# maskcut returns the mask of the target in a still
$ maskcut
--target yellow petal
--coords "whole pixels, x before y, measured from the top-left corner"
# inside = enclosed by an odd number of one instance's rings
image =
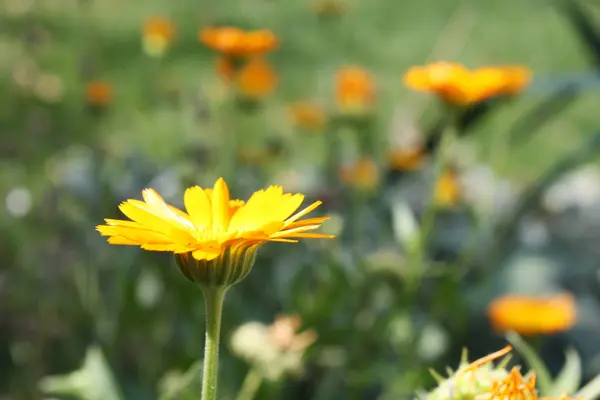
[[[182,212],[174,207],[167,204],[164,200],[157,192],[152,189],[143,189],[142,194],[144,200],[152,210],[168,219],[172,219],[176,221],[182,225],[188,228],[193,229],[190,219]],[[180,212],[174,212],[173,210],[176,210]]]
[[[167,234],[176,240],[185,243],[194,241],[194,239],[186,230],[186,226],[180,224],[178,220],[170,219],[165,216],[158,213],[154,210],[149,208],[147,204],[136,200],[128,200],[127,202],[123,203],[119,206],[120,210],[129,218],[143,226],[144,228]]]
[[[212,227],[212,218],[211,203],[204,190],[199,185],[186,189],[184,196],[184,201],[186,209],[192,221],[196,228],[205,228],[211,231]]]
[[[121,226],[101,225],[96,228],[103,236],[122,236],[141,245],[144,244],[161,244],[172,243],[173,239],[161,233],[149,230]]]
[[[132,240],[120,235],[115,235],[117,236],[112,236],[107,239],[107,242],[111,244],[118,245],[134,245],[139,246],[139,243],[133,240]]]
[[[216,258],[220,255],[220,252],[209,252],[202,250],[197,250],[192,252],[192,256],[197,260],[204,260],[208,261],[212,260]]]
[[[212,196],[212,210],[213,232],[222,232],[227,231],[229,223],[229,191],[225,181],[221,178],[219,178],[214,185]]]
[[[310,205],[294,215],[285,221],[287,226],[303,216],[309,213],[313,210],[315,209],[323,203],[320,201],[316,201]]]

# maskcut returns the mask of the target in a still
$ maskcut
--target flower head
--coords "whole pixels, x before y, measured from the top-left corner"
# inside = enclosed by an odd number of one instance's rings
[[[318,201],[296,213],[304,199],[304,195],[284,193],[279,185],[255,192],[247,202],[230,198],[228,187],[223,179],[219,178],[212,189],[206,189],[196,186],[187,189],[184,195],[186,212],[167,204],[158,193],[151,189],[145,189],[142,193],[144,201],[131,199],[122,203],[119,208],[130,220],[105,219],[106,224],[97,226],[97,230],[112,244],[139,246],[146,250],[171,252],[175,254],[180,268],[186,277],[195,282],[223,285],[236,283],[248,273],[252,265],[256,249],[265,242],[295,242],[300,238],[330,238],[334,236],[310,232],[318,228],[329,217],[317,217],[299,220],[322,204]]]
[[[550,334],[567,330],[576,323],[576,309],[575,300],[569,292],[547,297],[531,297],[513,294],[503,296],[491,302],[488,308],[488,315],[494,329],[500,332],[513,330],[522,335]]]
[[[327,114],[323,107],[309,101],[302,101],[294,104],[289,107],[289,117],[293,124],[298,127],[304,129],[316,132],[321,132],[324,128],[327,121]]]
[[[495,96],[504,95],[513,95],[522,91],[531,82],[531,73],[529,69],[519,66],[494,66],[471,70],[457,63],[437,62],[425,66],[413,67],[405,74],[403,80],[406,86],[414,90],[431,92],[436,94],[449,103],[465,105],[481,102]]]
[[[530,374],[529,378],[525,379],[521,374],[518,367],[513,367],[506,377],[493,382],[491,387],[485,392],[485,400],[503,400],[507,399],[516,400],[537,400],[538,398],[535,388],[535,373]]]
[[[336,94],[338,106],[342,112],[353,113],[364,113],[370,111],[375,98],[375,87],[372,79],[369,73],[363,68],[356,66],[342,68],[338,71],[336,79]]]
[[[171,21],[162,17],[152,17],[146,21],[143,27],[143,34],[142,36],[144,49],[148,55],[156,57],[162,56],[171,42],[174,35],[174,28]]]
[[[442,173],[435,184],[434,201],[438,206],[447,207],[455,206],[460,201],[461,195],[461,189],[459,180],[456,172],[452,170],[447,170]]]
[[[99,81],[92,81],[87,84],[85,88],[85,97],[87,104],[93,107],[105,107],[109,105],[112,100],[112,87],[107,82]]]
[[[274,50],[278,44],[277,38],[272,31],[265,29],[261,30],[247,31],[234,27],[205,27],[199,32],[198,36],[200,41],[209,48],[228,56],[239,57],[244,57],[263,54]]]
[[[363,158],[354,163],[345,165],[340,168],[340,180],[345,184],[355,189],[366,191],[374,190],[380,184],[380,173],[377,165],[371,158]]]
[[[414,171],[420,168],[423,164],[427,156],[426,152],[422,148],[402,149],[399,148],[390,150],[387,154],[388,165],[392,170],[401,171]]]
[[[236,77],[236,82],[238,91],[243,97],[256,100],[261,99],[270,94],[274,89],[277,83],[277,76],[267,61],[259,57],[255,57],[248,60],[239,71]]]

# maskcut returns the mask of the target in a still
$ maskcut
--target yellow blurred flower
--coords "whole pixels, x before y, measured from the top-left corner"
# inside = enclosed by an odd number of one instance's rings
[[[267,242],[296,242],[298,238],[329,238],[333,236],[307,232],[317,229],[329,217],[316,217],[303,220],[298,220],[322,204],[318,201],[296,213],[304,198],[302,194],[284,194],[281,186],[274,186],[255,192],[247,202],[230,198],[228,187],[223,179],[219,178],[212,189],[203,189],[197,185],[187,189],[184,196],[184,201],[187,213],[167,204],[158,193],[151,189],[145,189],[142,193],[144,201],[131,199],[122,203],[118,208],[132,221],[111,219],[105,219],[106,225],[98,225],[97,229],[111,244],[139,246],[145,250],[172,252],[176,254],[189,254],[196,260],[212,260],[218,257],[229,247],[236,245],[255,248]]]
[[[235,27],[206,27],[201,29],[198,35],[199,40],[209,48],[219,52],[223,55],[237,57],[244,57],[263,54],[274,50],[278,45],[278,39],[272,31],[266,29],[250,31],[246,31]]]
[[[387,157],[388,165],[392,170],[403,171],[414,171],[420,168],[423,164],[427,157],[427,155],[422,148],[415,148],[413,149],[393,149],[388,152]]]
[[[351,113],[364,113],[370,111],[373,105],[375,98],[375,87],[372,79],[369,73],[363,68],[355,66],[341,68],[338,72],[336,78],[336,96],[338,106],[342,112]]]
[[[435,204],[444,207],[451,207],[456,205],[461,201],[462,192],[458,174],[454,171],[450,169],[444,171],[438,179],[435,186],[434,199]]]
[[[371,158],[364,158],[352,164],[343,165],[340,169],[339,173],[340,179],[344,184],[355,189],[367,191],[370,191],[377,188],[380,182],[380,172],[376,163]]]
[[[320,132],[324,130],[327,120],[327,114],[325,109],[319,105],[309,101],[302,101],[291,105],[288,109],[288,115],[293,124],[298,127],[309,131]]]
[[[143,26],[142,35],[143,48],[147,54],[153,57],[159,57],[163,55],[172,41],[174,34],[174,27],[171,21],[162,17],[156,16],[148,19]]]
[[[436,94],[449,103],[465,105],[481,102],[495,96],[504,95],[513,95],[522,91],[531,82],[531,72],[528,68],[520,66],[492,66],[478,69],[470,70],[458,63],[442,62],[437,62],[424,66],[412,67],[403,77],[404,84],[411,89],[418,91],[431,92]]]
[[[493,328],[498,332],[515,331],[522,335],[550,334],[570,329],[576,323],[576,311],[575,298],[569,293],[566,292],[548,297],[533,297],[511,294],[503,296],[491,302],[488,308],[488,315]]]
[[[88,105],[94,107],[106,107],[111,103],[112,99],[112,87],[107,82],[99,81],[93,81],[88,83],[85,88],[85,98]]]
[[[277,77],[274,71],[265,59],[261,57],[255,57],[248,60],[238,72],[235,78],[237,88],[239,93],[244,97],[252,99],[261,99],[267,96],[275,89],[277,82]]]

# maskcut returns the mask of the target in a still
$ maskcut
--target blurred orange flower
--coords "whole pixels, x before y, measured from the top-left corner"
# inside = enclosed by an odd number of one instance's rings
[[[380,173],[377,165],[371,158],[364,158],[352,164],[348,164],[341,167],[339,172],[340,180],[348,186],[359,190],[370,191],[375,189],[378,187],[380,180]]]
[[[171,21],[162,17],[155,16],[148,19],[143,26],[143,46],[146,53],[151,56],[156,57],[162,56],[171,42],[174,35],[174,27]]]
[[[457,173],[450,169],[443,172],[438,179],[435,186],[434,199],[435,204],[444,207],[449,207],[457,205],[461,198],[462,192],[461,187]]]
[[[336,94],[338,106],[342,111],[352,113],[361,113],[368,112],[371,108],[374,102],[375,96],[375,89],[373,81],[370,75],[365,69],[355,66],[342,68],[338,71],[336,79]]]
[[[272,31],[265,29],[261,30],[247,31],[234,27],[206,27],[201,29],[198,35],[199,40],[206,46],[223,54],[228,56],[243,57],[262,54],[272,51],[278,46],[278,39]]]
[[[236,84],[241,95],[248,98],[257,99],[261,99],[267,96],[275,89],[277,82],[277,77],[274,71],[265,59],[261,57],[254,57],[247,62],[239,71],[236,77]]]
[[[400,171],[414,171],[420,168],[423,164],[427,156],[423,149],[419,148],[412,149],[393,149],[388,152],[387,157],[389,169]]]
[[[535,388],[536,378],[535,373],[532,373],[526,380],[521,374],[518,367],[513,367],[505,378],[492,382],[492,386],[485,393],[491,399],[504,399],[537,400],[538,398]]]
[[[576,324],[576,311],[575,298],[569,293],[565,292],[560,294],[547,297],[531,297],[514,294],[505,295],[491,302],[488,308],[488,315],[493,328],[500,333],[513,330],[522,335],[550,334],[567,330]]]
[[[406,86],[414,90],[435,93],[449,103],[465,105],[481,102],[495,96],[504,95],[513,95],[522,91],[531,82],[531,72],[528,68],[520,66],[492,66],[478,69],[470,70],[458,63],[442,62],[437,62],[425,66],[413,67],[404,75],[403,80]]]
[[[291,105],[288,110],[288,114],[290,119],[294,125],[300,128],[315,132],[319,132],[324,130],[327,119],[327,115],[325,109],[319,105],[309,101],[302,101]]]
[[[92,81],[87,84],[85,88],[85,98],[88,105],[95,107],[104,107],[109,105],[112,100],[112,87],[107,82],[99,81]]]

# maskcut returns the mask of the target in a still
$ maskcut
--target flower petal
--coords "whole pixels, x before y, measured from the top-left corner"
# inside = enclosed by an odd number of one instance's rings
[[[219,178],[214,186],[212,195],[212,210],[213,232],[226,232],[229,225],[229,190],[223,178]]]
[[[186,209],[192,221],[196,228],[204,228],[208,230],[212,230],[212,218],[211,203],[204,190],[198,186],[187,188],[184,195],[184,201]]]

